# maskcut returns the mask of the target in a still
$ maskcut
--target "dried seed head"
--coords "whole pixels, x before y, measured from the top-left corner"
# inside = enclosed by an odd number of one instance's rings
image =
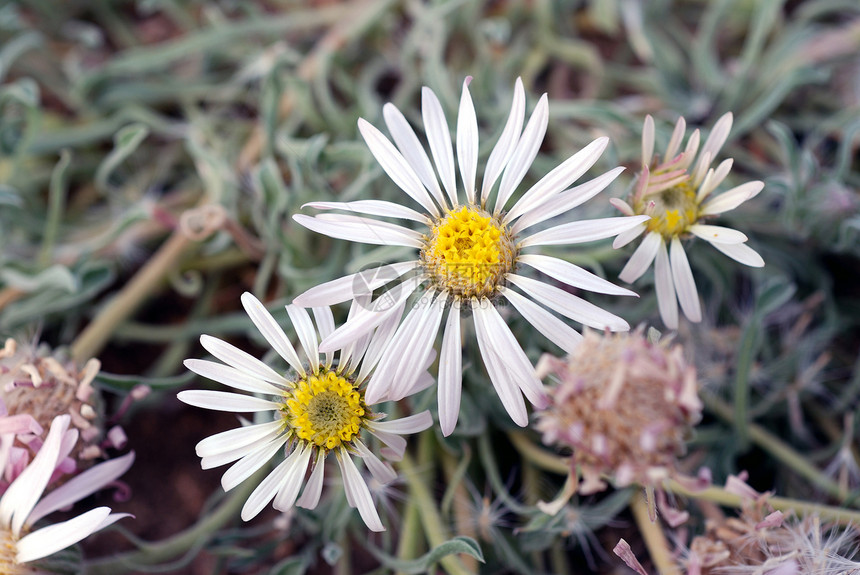
[[[581,470],[583,479],[578,492],[592,493],[606,488],[600,475],[611,475],[618,486],[636,482],[651,485],[673,472],[677,456],[684,452],[684,440],[693,425],[700,419],[702,406],[697,394],[695,370],[684,361],[680,346],[669,347],[667,343],[652,343],[640,329],[632,333],[604,334],[588,332],[573,354],[565,360],[557,359],[549,360],[550,370],[560,382],[550,391],[550,405],[538,413],[538,429],[544,433],[544,443],[555,443],[573,449],[572,466]]]

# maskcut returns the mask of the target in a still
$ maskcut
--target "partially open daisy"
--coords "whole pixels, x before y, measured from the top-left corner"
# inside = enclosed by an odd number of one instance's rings
[[[705,223],[712,217],[735,208],[758,194],[765,187],[762,181],[748,182],[715,196],[714,192],[730,172],[733,160],[726,159],[714,169],[711,164],[728,136],[732,123],[732,113],[727,113],[718,120],[696,159],[700,138],[698,129],[691,135],[683,152],[678,153],[685,131],[684,117],[678,119],[662,160],[653,154],[655,135],[654,121],[650,115],[645,120],[642,141],[642,170],[629,202],[618,199],[610,200],[625,215],[647,215],[649,219],[617,237],[612,246],[616,248],[622,247],[647,231],[643,240],[619,275],[621,280],[631,283],[640,278],[655,260],[655,280],[659,311],[666,326],[675,330],[678,325],[678,301],[686,317],[693,322],[701,322],[701,311],[696,287],[682,241],[693,236],[703,239],[720,251],[740,263],[754,267],[762,267],[764,262],[759,254],[745,244],[747,236],[739,231]]]
[[[362,335],[397,312],[394,303],[405,302],[421,284],[427,290],[408,314],[380,362],[380,374],[368,385],[367,398],[374,400],[403,398],[417,374],[414,365],[421,364],[431,351],[444,314],[448,308],[439,363],[439,415],[443,434],[451,434],[457,422],[461,393],[461,315],[472,315],[480,352],[492,382],[506,410],[518,425],[526,426],[528,419],[523,393],[535,406],[545,403],[543,389],[527,357],[496,307],[507,301],[548,339],[569,353],[582,336],[549,310],[588,326],[616,331],[630,329],[624,320],[570,293],[568,287],[615,295],[636,295],[564,260],[532,252],[542,246],[582,243],[612,237],[647,220],[648,216],[622,217],[570,222],[535,231],[535,227],[578,206],[600,192],[623,170],[619,167],[579,186],[567,188],[595,163],[609,142],[606,137],[598,138],[534,184],[507,210],[507,206],[538,152],[548,124],[548,102],[544,93],[524,129],[525,97],[521,80],[516,82],[512,107],[506,124],[487,161],[480,189],[476,187],[478,168],[478,125],[466,78],[464,82],[457,121],[456,150],[463,190],[458,192],[452,143],[440,101],[428,87],[422,90],[422,117],[435,167],[401,112],[389,102],[382,111],[394,144],[363,118],[357,124],[373,155],[395,183],[423,208],[423,213],[406,206],[385,201],[313,202],[309,207],[410,220],[423,227],[420,231],[368,217],[344,214],[296,215],[293,219],[308,228],[331,237],[372,244],[407,246],[416,249],[418,258],[334,280],[303,293],[293,303],[305,306],[331,305],[363,295],[414,270],[414,275],[394,288],[323,341],[321,349],[334,349]],[[519,273],[523,265],[548,277],[543,282]]]
[[[68,520],[31,531],[33,525],[48,514],[69,506],[111,483],[128,470],[134,459],[133,453],[94,466],[42,497],[44,491],[60,459],[66,455],[69,449],[77,440],[78,431],[72,430],[68,436],[71,416],[61,415],[54,418],[43,444],[33,459],[12,483],[0,499],[0,573],[11,575],[39,573],[32,563],[72,545],[129,514],[112,514],[108,507],[100,507]]]
[[[266,399],[252,395],[203,390],[182,391],[177,396],[184,402],[201,408],[234,412],[270,412],[271,420],[234,429],[204,439],[195,447],[203,468],[208,469],[236,461],[222,476],[222,487],[228,491],[248,478],[283,449],[286,456],[250,495],[241,512],[242,520],[253,519],[271,500],[276,510],[287,511],[295,506],[312,509],[318,505],[323,484],[325,459],[334,454],[340,468],[348,504],[357,509],[370,530],[384,530],[367,486],[352,457],[361,457],[375,479],[385,484],[395,478],[395,472],[371,451],[366,442],[371,434],[387,446],[380,452],[392,461],[402,457],[407,443],[400,435],[420,432],[433,424],[429,411],[390,421],[379,421],[386,415],[370,409],[373,402],[366,399],[364,385],[397,326],[392,322],[382,323],[374,334],[320,357],[318,350],[319,336],[330,334],[335,328],[331,311],[326,307],[312,309],[317,328],[305,309],[290,305],[287,311],[299,338],[305,364],[272,316],[254,296],[245,292],[240,299],[252,321],[268,342],[290,366],[292,372],[284,375],[228,343],[207,335],[201,337],[202,346],[225,364],[197,359],[185,360],[185,366],[198,374],[239,390],[271,397]],[[433,384],[424,366],[414,366],[425,375],[415,380],[417,388]],[[299,493],[309,470],[310,476],[300,498]]]

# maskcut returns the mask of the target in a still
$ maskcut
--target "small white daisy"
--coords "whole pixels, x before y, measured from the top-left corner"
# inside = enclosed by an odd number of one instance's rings
[[[655,260],[655,280],[659,311],[667,328],[676,329],[678,325],[678,301],[686,317],[693,322],[701,322],[701,310],[697,290],[681,240],[694,236],[704,240],[729,257],[747,266],[762,267],[764,262],[760,255],[746,244],[747,236],[739,231],[705,223],[711,217],[733,209],[757,195],[765,185],[760,181],[753,181],[738,186],[716,196],[711,195],[729,174],[733,160],[726,159],[714,169],[711,164],[728,136],[732,123],[732,113],[727,113],[718,120],[694,163],[701,140],[697,129],[691,135],[683,152],[678,153],[686,129],[683,116],[678,120],[662,160],[653,154],[655,134],[654,121],[650,115],[645,119],[642,140],[642,170],[629,203],[619,199],[610,200],[625,215],[647,215],[649,219],[617,237],[612,246],[616,248],[622,247],[647,231],[643,240],[619,275],[623,281],[631,283],[640,278]]]
[[[275,510],[288,511],[295,505],[313,510],[318,504],[322,490],[325,458],[332,452],[339,464],[348,503],[357,510],[372,531],[384,530],[367,485],[352,457],[361,457],[375,479],[385,484],[395,478],[395,472],[368,448],[366,433],[374,436],[387,446],[380,452],[389,459],[398,460],[404,453],[406,442],[401,436],[425,430],[433,423],[429,411],[391,421],[379,421],[386,414],[374,413],[365,397],[364,385],[397,326],[392,322],[381,324],[373,335],[354,342],[320,358],[318,350],[319,337],[332,333],[336,327],[330,309],[325,307],[313,308],[316,327],[305,309],[291,305],[286,308],[298,336],[305,365],[274,318],[253,295],[244,292],[241,301],[251,320],[268,342],[292,368],[292,374],[282,375],[264,363],[231,345],[211,336],[203,335],[200,341],[204,348],[226,364],[196,359],[185,360],[185,366],[198,374],[233,388],[273,398],[266,399],[252,395],[202,390],[183,391],[177,395],[183,402],[202,408],[233,412],[272,412],[271,420],[226,431],[204,439],[195,447],[203,468],[208,469],[236,461],[222,476],[222,486],[227,492],[252,475],[284,448],[286,456],[252,493],[242,509],[241,516],[244,521],[252,520],[272,499]],[[432,382],[425,366],[415,365],[424,375],[415,381],[416,388],[428,387]],[[309,468],[310,476],[300,498],[299,494]]]
[[[0,573],[14,575],[34,572],[29,563],[53,554],[80,541],[91,534],[129,515],[125,514],[112,514],[108,507],[99,507],[69,520],[31,531],[33,525],[48,514],[68,506],[90,495],[120,477],[133,463],[134,453],[98,464],[41,497],[60,459],[78,439],[76,430],[68,430],[71,418],[66,414],[54,418],[43,444],[33,459],[9,487],[0,499]]]
[[[524,427],[528,420],[523,394],[535,405],[544,405],[544,392],[531,363],[497,309],[508,302],[541,333],[569,353],[582,336],[546,308],[586,326],[617,331],[630,329],[624,320],[570,293],[568,287],[615,295],[636,295],[564,260],[532,252],[541,246],[575,244],[612,237],[648,219],[644,216],[609,218],[565,223],[535,231],[535,227],[578,206],[604,189],[623,170],[619,167],[579,186],[567,188],[595,163],[609,142],[600,137],[543,177],[507,209],[540,148],[548,123],[548,99],[544,93],[524,128],[525,98],[522,82],[517,79],[512,107],[506,124],[486,163],[481,188],[477,188],[478,156],[478,125],[466,78],[463,86],[456,131],[457,162],[464,191],[457,190],[453,147],[442,107],[434,92],[425,87],[422,93],[422,118],[436,170],[415,133],[397,107],[387,103],[382,112],[395,144],[362,118],[357,125],[373,155],[393,181],[423,208],[423,213],[406,206],[385,201],[313,202],[309,207],[410,220],[424,227],[420,231],[368,217],[344,214],[294,215],[301,225],[330,237],[373,244],[415,247],[417,259],[347,276],[311,289],[295,299],[296,304],[310,307],[344,302],[371,291],[414,270],[413,274],[324,340],[320,349],[333,349],[361,336],[393,315],[421,284],[428,288],[400,325],[394,340],[380,361],[381,374],[368,385],[367,397],[372,400],[403,398],[417,374],[416,368],[431,352],[445,309],[449,309],[440,354],[438,396],[440,425],[445,436],[452,432],[458,419],[462,380],[461,317],[472,315],[481,356],[501,401],[515,423]],[[523,275],[524,267],[548,276],[543,281]]]

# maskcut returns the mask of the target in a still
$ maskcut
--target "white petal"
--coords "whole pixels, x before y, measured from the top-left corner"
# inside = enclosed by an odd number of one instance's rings
[[[290,366],[300,374],[304,376],[304,370],[296,352],[291,343],[277,322],[261,302],[249,292],[244,292],[240,298],[243,306],[253,323],[271,346]]]
[[[600,293],[617,295],[636,296],[635,292],[616,285],[576,265],[558,258],[537,254],[523,254],[516,258],[518,262],[528,265],[549,276],[569,285],[590,291]]]
[[[252,475],[265,464],[282,448],[286,441],[286,436],[281,436],[268,444],[255,449],[235,463],[225,472],[221,479],[222,488],[227,492],[244,481]]]
[[[731,169],[734,160],[730,158],[725,160],[724,160],[710,176],[705,178],[698,190],[696,199],[697,203],[703,202],[722,182],[727,176]]]
[[[733,188],[708,200],[701,206],[700,215],[714,215],[726,212],[731,210],[758,194],[764,188],[764,183],[760,181],[752,181]]]
[[[461,176],[463,181],[467,199],[470,204],[475,204],[477,162],[479,137],[476,114],[468,87],[472,78],[468,77],[464,80],[458,114],[457,133],[457,155]]]
[[[626,231],[619,234],[613,241],[612,248],[618,249],[628,244],[640,236],[647,228],[647,222],[644,222]]]
[[[561,289],[530,278],[510,273],[506,278],[538,302],[563,315],[590,327],[601,329],[608,328],[612,331],[629,331],[629,325],[621,318]]]
[[[669,329],[677,329],[678,325],[678,309],[673,282],[667,249],[662,237],[658,235],[659,240],[655,263],[655,281],[658,306],[662,320]]]
[[[523,85],[521,78],[516,78],[514,94],[510,113],[502,132],[487,161],[482,185],[481,200],[481,205],[486,205],[492,187],[513,155],[522,129],[525,111],[525,97]]]
[[[254,412],[278,410],[281,404],[279,403],[247,395],[207,390],[185,390],[177,394],[178,399],[190,405],[211,410],[234,412]]]
[[[362,442],[356,439],[353,443],[358,453],[363,459],[365,464],[372,475],[378,482],[384,485],[389,483],[396,478],[396,474],[392,468],[384,463]]]
[[[320,364],[319,360],[318,345],[319,338],[308,313],[304,308],[294,305],[287,305],[286,309],[301,344],[302,349],[310,365],[310,370],[316,373]]]
[[[438,204],[444,208],[446,204],[428,156],[415,133],[401,112],[393,104],[389,103],[383,107],[383,117],[395,143],[407,162],[418,176],[422,183],[429,191]]]
[[[491,327],[487,325],[485,317],[476,313],[481,305],[492,306],[488,301],[480,302],[473,298],[472,302],[473,316],[476,334],[482,359],[489,375],[492,384],[503,405],[513,421],[519,426],[524,427],[528,424],[528,417],[522,393],[515,379],[515,375],[506,370],[498,351],[494,347],[489,331]]]
[[[423,245],[422,236],[416,232],[407,228],[387,222],[344,214],[322,214],[312,217],[301,214],[294,214],[293,219],[299,224],[313,231],[333,238],[375,245],[391,245],[421,248]]]
[[[232,345],[214,337],[205,334],[200,337],[200,344],[216,358],[233,367],[248,374],[272,383],[283,384],[289,383],[283,377],[266,364]]]
[[[254,376],[230,366],[207,360],[189,359],[183,362],[185,367],[199,375],[237,389],[254,393],[262,393],[270,395],[279,395],[282,391],[273,385]]]
[[[398,310],[376,328],[368,345],[362,361],[357,381],[363,381],[371,372],[376,367],[384,352],[388,347],[401,321],[405,307],[405,301],[398,306]]]
[[[679,302],[686,317],[691,321],[696,323],[701,321],[701,310],[696,287],[690,266],[682,245],[676,236],[672,241],[670,248],[670,263],[675,286]]]
[[[427,212],[435,217],[439,217],[439,212],[418,176],[403,156],[380,131],[361,117],[358,121],[359,131],[376,159],[395,184],[422,206]]]
[[[276,434],[280,433],[283,422],[279,420],[255,425],[247,425],[221,432],[203,439],[196,446],[196,454],[200,457],[212,457],[236,449],[245,448],[257,443],[268,443]]]
[[[439,365],[437,396],[440,425],[443,435],[448,436],[453,432],[459,413],[462,388],[462,356],[460,310],[452,305],[449,312],[443,337]]]
[[[242,521],[249,521],[261,512],[282,488],[286,480],[302,452],[309,451],[304,445],[294,451],[262,480],[246,500],[241,512]]]
[[[391,340],[391,344],[383,351],[376,369],[368,382],[365,394],[365,400],[368,405],[373,405],[390,396],[396,382],[395,378],[398,362],[405,357],[407,350],[414,340],[422,335],[417,328],[423,317],[429,312],[429,306],[423,305],[414,305],[398,327]]]
[[[725,142],[731,129],[733,117],[730,111],[721,117],[716,123],[701,150],[700,157],[701,158],[707,155],[711,160],[714,159]]]
[[[287,511],[293,507],[298,497],[308,466],[312,449],[309,447],[302,446],[293,453],[286,461],[292,460],[290,465],[288,465],[280,488],[273,502],[273,507],[280,511]]]
[[[70,520],[44,527],[21,538],[14,547],[18,550],[15,559],[19,563],[26,563],[49,556],[80,541],[99,529],[112,510],[107,507],[98,507]]]
[[[367,527],[372,531],[379,532],[385,530],[373,503],[371,495],[365,482],[357,468],[349,456],[344,450],[339,449],[334,452],[343,476],[344,486],[347,491],[349,504],[357,508]]]
[[[689,227],[690,232],[700,238],[712,243],[735,244],[746,242],[748,239],[746,235],[739,231],[732,229],[719,226],[700,224],[695,224]]]
[[[29,515],[25,524],[28,528],[43,517],[57,510],[70,505],[87,497],[122,476],[131,466],[134,461],[134,451],[125,455],[101,463],[77,475],[52,491],[40,500]]]
[[[308,207],[320,210],[340,210],[371,215],[376,216],[406,219],[426,224],[430,221],[427,216],[405,206],[391,202],[378,200],[361,200],[349,202],[311,202],[303,205],[302,208]]]
[[[323,485],[325,461],[325,451],[319,450],[317,456],[312,472],[306,484],[301,496],[296,502],[296,506],[307,509],[312,509],[316,508],[319,502]]]
[[[374,290],[396,279],[419,265],[418,259],[409,261],[389,264],[365,270],[330,281],[311,288],[294,299],[293,304],[303,307],[312,307],[332,305],[353,299],[357,295],[367,295],[372,294]]]
[[[700,131],[696,128],[688,140],[687,145],[677,166],[678,169],[687,169],[692,162],[698,149],[700,140]]]
[[[326,306],[318,306],[311,309],[312,311],[320,339],[324,338],[333,333],[335,326],[334,319],[330,307]],[[331,367],[333,360],[333,353],[329,351],[326,355],[326,370]]]
[[[533,112],[516,146],[514,153],[504,171],[495,204],[494,213],[498,213],[503,210],[508,200],[519,185],[528,171],[541,146],[548,124],[548,102],[547,95],[543,94]]]
[[[569,158],[542,178],[530,189],[525,193],[504,218],[504,223],[509,223],[524,214],[542,204],[550,198],[557,194],[576,180],[592,167],[608,145],[609,139],[605,137],[600,137]]]
[[[662,242],[662,236],[658,233],[652,232],[647,234],[630,259],[620,273],[619,278],[623,281],[630,283],[635,281],[644,274],[653,261]]]
[[[376,434],[379,431],[391,434],[396,434],[400,435],[407,434],[414,434],[429,428],[433,424],[432,416],[428,410],[419,413],[389,421],[378,421],[369,423],[369,427],[372,433]]]
[[[18,537],[26,520],[41,496],[58,462],[62,440],[69,425],[70,415],[58,415],[52,421],[51,426],[43,444],[33,459],[9,486],[0,500],[0,525],[11,528],[13,535]]]
[[[458,205],[455,177],[453,149],[447,121],[440,103],[434,92],[425,86],[422,90],[422,117],[431,152],[441,180],[453,207]]]
[[[389,395],[390,399],[398,401],[407,396],[414,387],[414,383],[422,373],[426,371],[426,367],[422,369],[415,369],[416,366],[423,366],[427,364],[426,360],[430,354],[434,352],[433,347],[440,325],[446,299],[448,294],[444,292],[430,303],[428,312],[422,317],[417,329],[421,335],[417,335],[404,356],[400,359],[395,378],[395,383]]]
[[[522,316],[542,334],[570,355],[582,339],[582,335],[540,306],[511,289],[503,289],[501,293],[517,310]]]
[[[652,160],[655,140],[655,127],[653,119],[649,113],[645,119],[643,127],[642,138],[642,163],[645,165],[650,165]]]
[[[755,250],[744,244],[729,244],[711,243],[714,247],[729,257],[745,265],[753,267],[763,267],[765,263],[761,256]]]
[[[538,245],[558,245],[590,242],[615,236],[631,229],[650,219],[650,216],[642,215],[640,216],[626,216],[577,221],[563,224],[537,232],[525,238],[518,243],[520,248]]]
[[[686,129],[686,125],[684,117],[682,115],[677,121],[671,137],[666,149],[663,160],[665,162],[671,161],[675,156],[677,154]]]
[[[578,206],[592,198],[608,186],[618,175],[624,171],[624,167],[618,167],[589,181],[559,193],[555,198],[531,210],[516,221],[512,227],[512,234],[516,235],[531,226],[542,222],[555,216],[566,212]],[[632,213],[624,215],[633,215]]]

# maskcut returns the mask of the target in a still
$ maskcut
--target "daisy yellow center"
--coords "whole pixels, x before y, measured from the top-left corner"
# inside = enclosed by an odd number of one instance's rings
[[[688,183],[682,183],[666,190],[645,196],[634,207],[637,214],[648,214],[652,218],[647,225],[648,231],[660,233],[666,240],[687,233],[689,227],[697,222],[699,218],[699,207],[696,198],[696,190]]]
[[[332,371],[323,370],[317,375],[309,374],[307,378],[299,380],[287,399],[283,410],[286,421],[298,438],[325,449],[332,449],[350,441],[359,433],[368,412],[362,393],[348,380]]]
[[[503,224],[499,220],[483,210],[474,206],[467,206],[448,213],[431,227],[431,236],[421,253],[421,261],[438,289],[447,291],[454,296],[469,298],[474,296],[483,297],[495,295],[505,275],[512,270],[515,257],[515,248],[513,240]]]
[[[16,560],[17,551],[16,540],[11,531],[0,527],[0,575],[17,575],[25,572],[19,565]]]

